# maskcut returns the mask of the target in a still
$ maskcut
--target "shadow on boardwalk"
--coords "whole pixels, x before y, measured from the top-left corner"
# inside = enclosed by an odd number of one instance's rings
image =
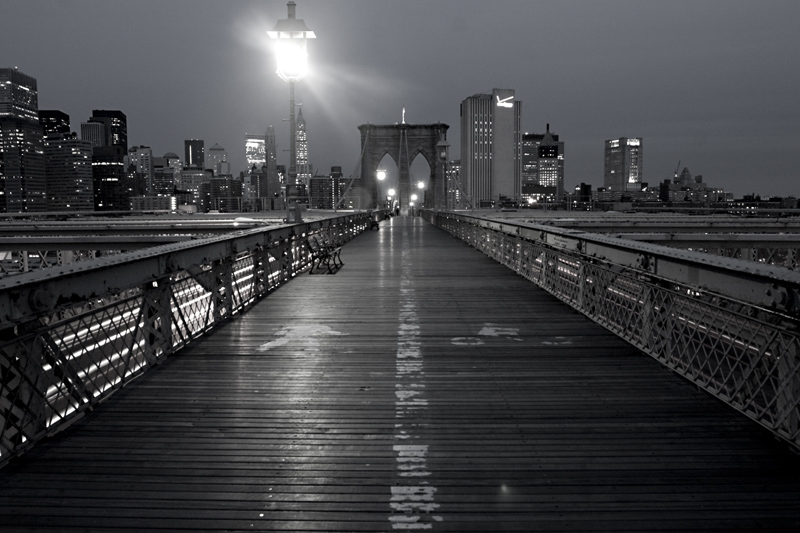
[[[345,265],[336,275],[300,276],[249,311],[134,382],[70,428],[0,470],[0,531],[391,531],[404,528],[449,531],[800,531],[800,461],[761,429],[513,273],[418,218],[397,217],[351,241],[341,252]]]

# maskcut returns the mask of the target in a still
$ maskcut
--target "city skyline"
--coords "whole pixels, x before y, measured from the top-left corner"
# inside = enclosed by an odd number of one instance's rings
[[[523,102],[522,132],[542,132],[548,122],[569,146],[564,185],[569,190],[582,181],[602,187],[604,141],[621,137],[642,137],[648,148],[644,181],[652,185],[671,178],[678,161],[735,194],[798,195],[794,154],[800,144],[800,105],[795,96],[800,84],[794,58],[800,42],[792,23],[800,13],[800,3],[782,0],[756,4],[733,1],[648,3],[623,1],[550,3],[507,1],[489,4],[473,1],[405,2],[297,0],[297,14],[318,36],[309,45],[310,74],[297,85],[297,101],[303,104],[312,166],[322,172],[339,165],[350,176],[359,160],[359,125],[400,123],[404,107],[408,124],[447,123],[452,157],[457,159],[460,136],[459,103],[469,96],[499,87],[512,88]],[[33,0],[4,4],[4,17],[12,22],[0,37],[5,64],[39,80],[39,109],[57,109],[70,114],[73,132],[97,109],[119,109],[129,117],[129,144],[151,146],[154,154],[180,151],[185,139],[197,139],[226,148],[234,174],[246,169],[243,136],[276,127],[279,165],[288,160],[288,86],[275,75],[275,63],[266,34],[286,12],[286,1],[224,3],[186,0],[124,2],[87,0],[79,3]]]

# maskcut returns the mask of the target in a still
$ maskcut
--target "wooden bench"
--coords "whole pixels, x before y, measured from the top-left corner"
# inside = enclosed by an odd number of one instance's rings
[[[381,213],[377,212],[373,212],[370,216],[370,230],[379,230],[380,228],[379,224],[383,217]]]
[[[314,270],[325,266],[328,274],[333,274],[344,264],[340,257],[341,247],[334,244],[326,235],[316,234],[308,237],[306,242],[312,258],[312,265],[309,273],[314,275]]]

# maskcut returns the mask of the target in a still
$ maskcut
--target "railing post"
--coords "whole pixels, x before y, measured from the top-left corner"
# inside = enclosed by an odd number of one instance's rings
[[[43,370],[46,348],[42,337],[34,333],[38,321],[34,321],[16,327],[16,331],[11,327],[3,331],[0,338],[4,345],[0,349],[0,361],[2,381],[0,381],[0,414],[4,415],[0,422],[0,455],[5,456],[18,450],[27,442],[31,443],[46,430],[47,417],[45,397],[48,386]],[[27,329],[33,330],[26,334]]]
[[[173,318],[171,304],[171,289],[168,279],[155,281],[142,287],[143,322],[144,336],[146,342],[145,355],[148,364],[155,364],[165,354],[171,353],[173,341],[172,336],[172,322]]]
[[[252,256],[253,264],[252,268],[253,272],[254,286],[253,291],[256,299],[260,298],[269,292],[270,262],[270,257],[267,246],[258,245],[254,251]]]
[[[230,316],[232,310],[233,300],[232,277],[232,270],[233,258],[229,256],[220,260],[213,265],[212,270],[214,283],[212,289],[213,315],[215,323],[219,322]]]
[[[792,337],[789,341],[789,345],[785,353],[780,356],[778,363],[778,386],[782,388],[778,392],[776,416],[776,426],[786,432],[786,437],[797,444],[800,439],[800,356],[797,337]]]

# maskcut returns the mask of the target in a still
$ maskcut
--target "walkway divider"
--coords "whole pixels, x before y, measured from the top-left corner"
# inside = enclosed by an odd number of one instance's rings
[[[467,213],[426,210],[422,217],[525,277],[687,379],[772,431],[776,435],[800,450],[800,274],[781,267],[709,255],[554,227],[473,216]]]
[[[312,234],[323,234],[339,246],[370,227],[370,213],[350,213],[305,223],[246,230],[215,237],[157,247],[24,274],[0,280],[0,466],[46,436],[63,429],[121,387],[222,322],[231,319],[313,264],[306,240]]]

